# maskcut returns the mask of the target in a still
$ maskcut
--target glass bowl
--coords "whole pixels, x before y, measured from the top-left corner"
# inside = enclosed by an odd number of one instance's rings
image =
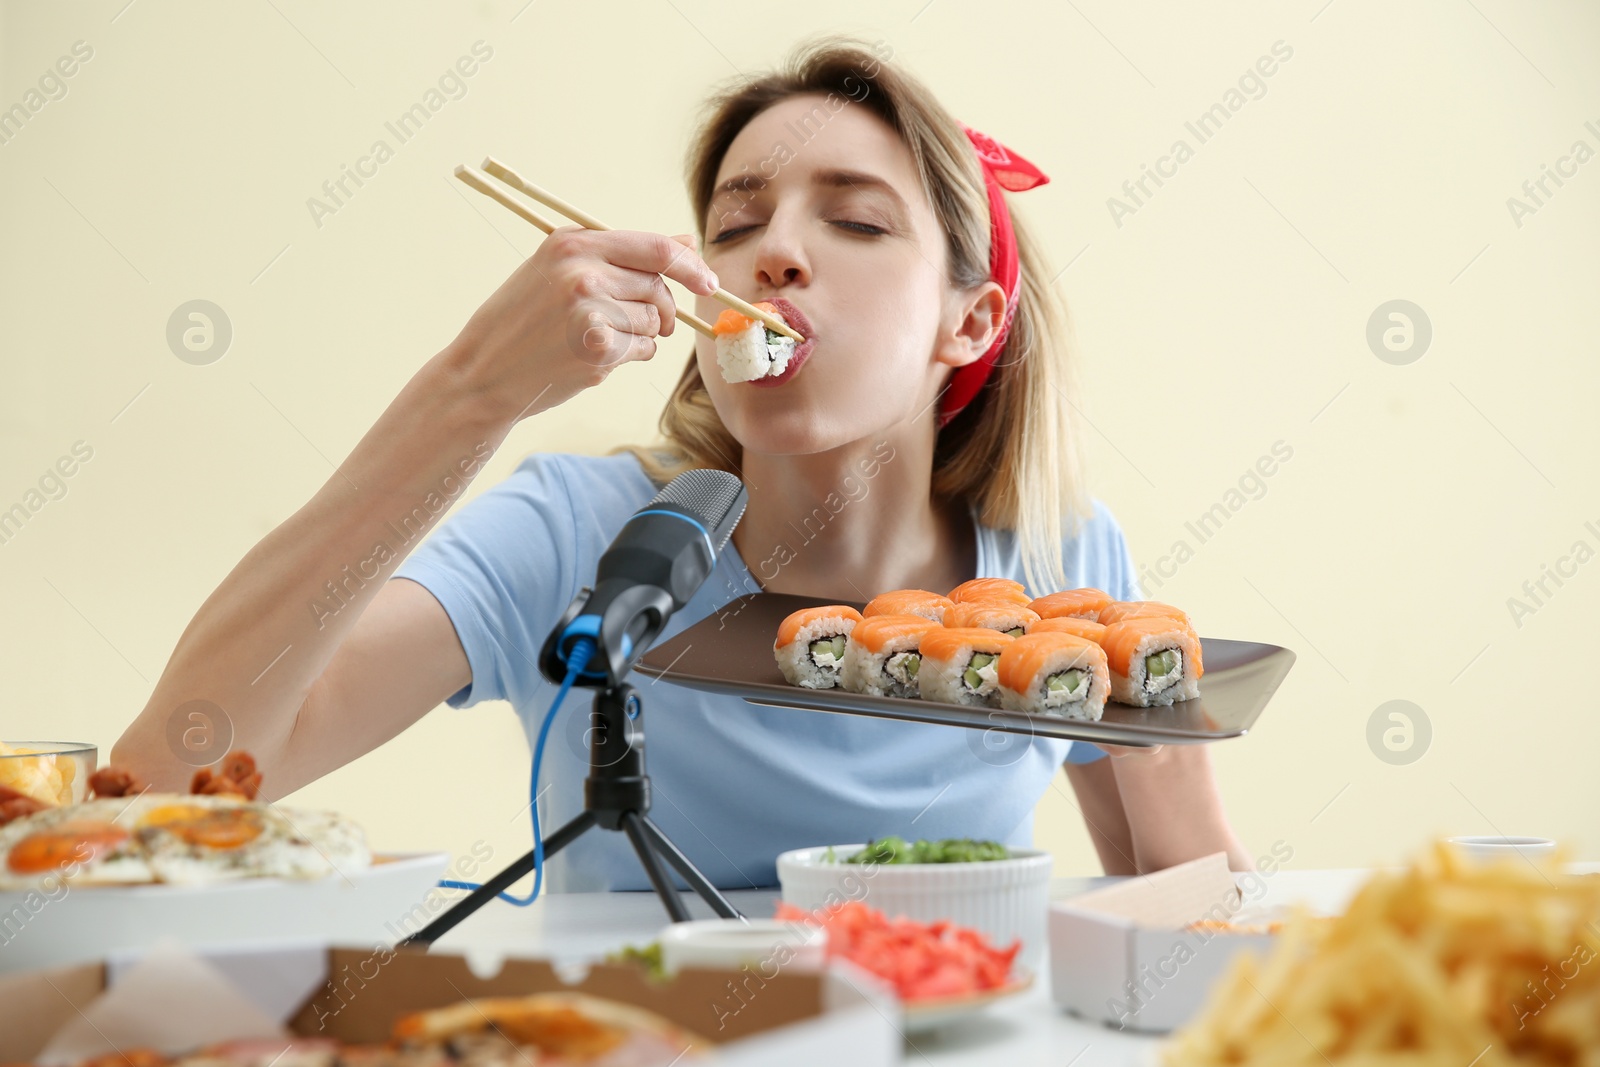
[[[59,806],[81,802],[87,798],[89,776],[96,770],[97,746],[82,743],[26,741],[8,742],[0,741],[0,784],[51,806]]]

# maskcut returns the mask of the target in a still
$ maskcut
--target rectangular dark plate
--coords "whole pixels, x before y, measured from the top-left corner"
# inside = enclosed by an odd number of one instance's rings
[[[778,668],[772,645],[782,619],[800,608],[840,602],[786,594],[758,593],[743,596],[649,651],[635,666],[640,673],[690,688],[741,697],[754,704],[989,729],[1047,737],[1131,745],[1203,743],[1241,736],[1251,727],[1296,660],[1293,651],[1269,644],[1210,638],[1201,638],[1205,668],[1199,698],[1165,707],[1140,708],[1113,702],[1106,705],[1102,719],[1096,722],[915,699],[858,695],[841,689],[811,690],[787,684]]]

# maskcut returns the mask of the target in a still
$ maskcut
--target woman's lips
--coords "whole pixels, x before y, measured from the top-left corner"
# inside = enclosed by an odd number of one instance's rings
[[[810,322],[803,313],[788,300],[781,298],[766,300],[780,313],[786,322],[805,337],[805,341],[797,345],[785,369],[781,374],[752,380],[746,384],[758,387],[773,387],[781,385],[792,379],[812,352],[815,340]]]

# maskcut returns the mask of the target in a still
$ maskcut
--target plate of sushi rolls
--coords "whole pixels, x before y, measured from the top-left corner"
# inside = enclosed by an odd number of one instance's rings
[[[768,592],[744,596],[657,647],[640,660],[638,671],[685,686],[743,696],[750,703],[876,716],[1120,744],[1198,743],[1242,735],[1251,726],[1294,662],[1294,652],[1275,645],[1200,637],[1186,611],[1157,601],[1120,602],[1098,589],[1068,589],[1032,596],[1021,583],[1006,578],[978,578],[945,593],[918,589],[888,590],[859,605]]]

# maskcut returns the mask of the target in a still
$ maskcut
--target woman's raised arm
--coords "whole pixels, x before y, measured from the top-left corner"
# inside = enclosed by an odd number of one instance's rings
[[[455,340],[414,376],[313,498],[251,549],[203,604],[181,636],[146,706],[115,744],[110,758],[163,789],[183,789],[195,767],[179,742],[194,701],[205,701],[226,716],[234,748],[249,750],[261,765],[268,798],[281,796],[378,746],[471,680],[465,656],[442,607],[420,585],[388,579],[405,555],[395,544],[415,545],[483,466],[515,423],[602,382],[617,365],[654,355],[656,336],[673,332],[675,306],[661,272],[702,294],[716,289],[716,279],[693,249],[693,240],[636,231],[591,231],[565,226],[555,231],[474,314]]]

